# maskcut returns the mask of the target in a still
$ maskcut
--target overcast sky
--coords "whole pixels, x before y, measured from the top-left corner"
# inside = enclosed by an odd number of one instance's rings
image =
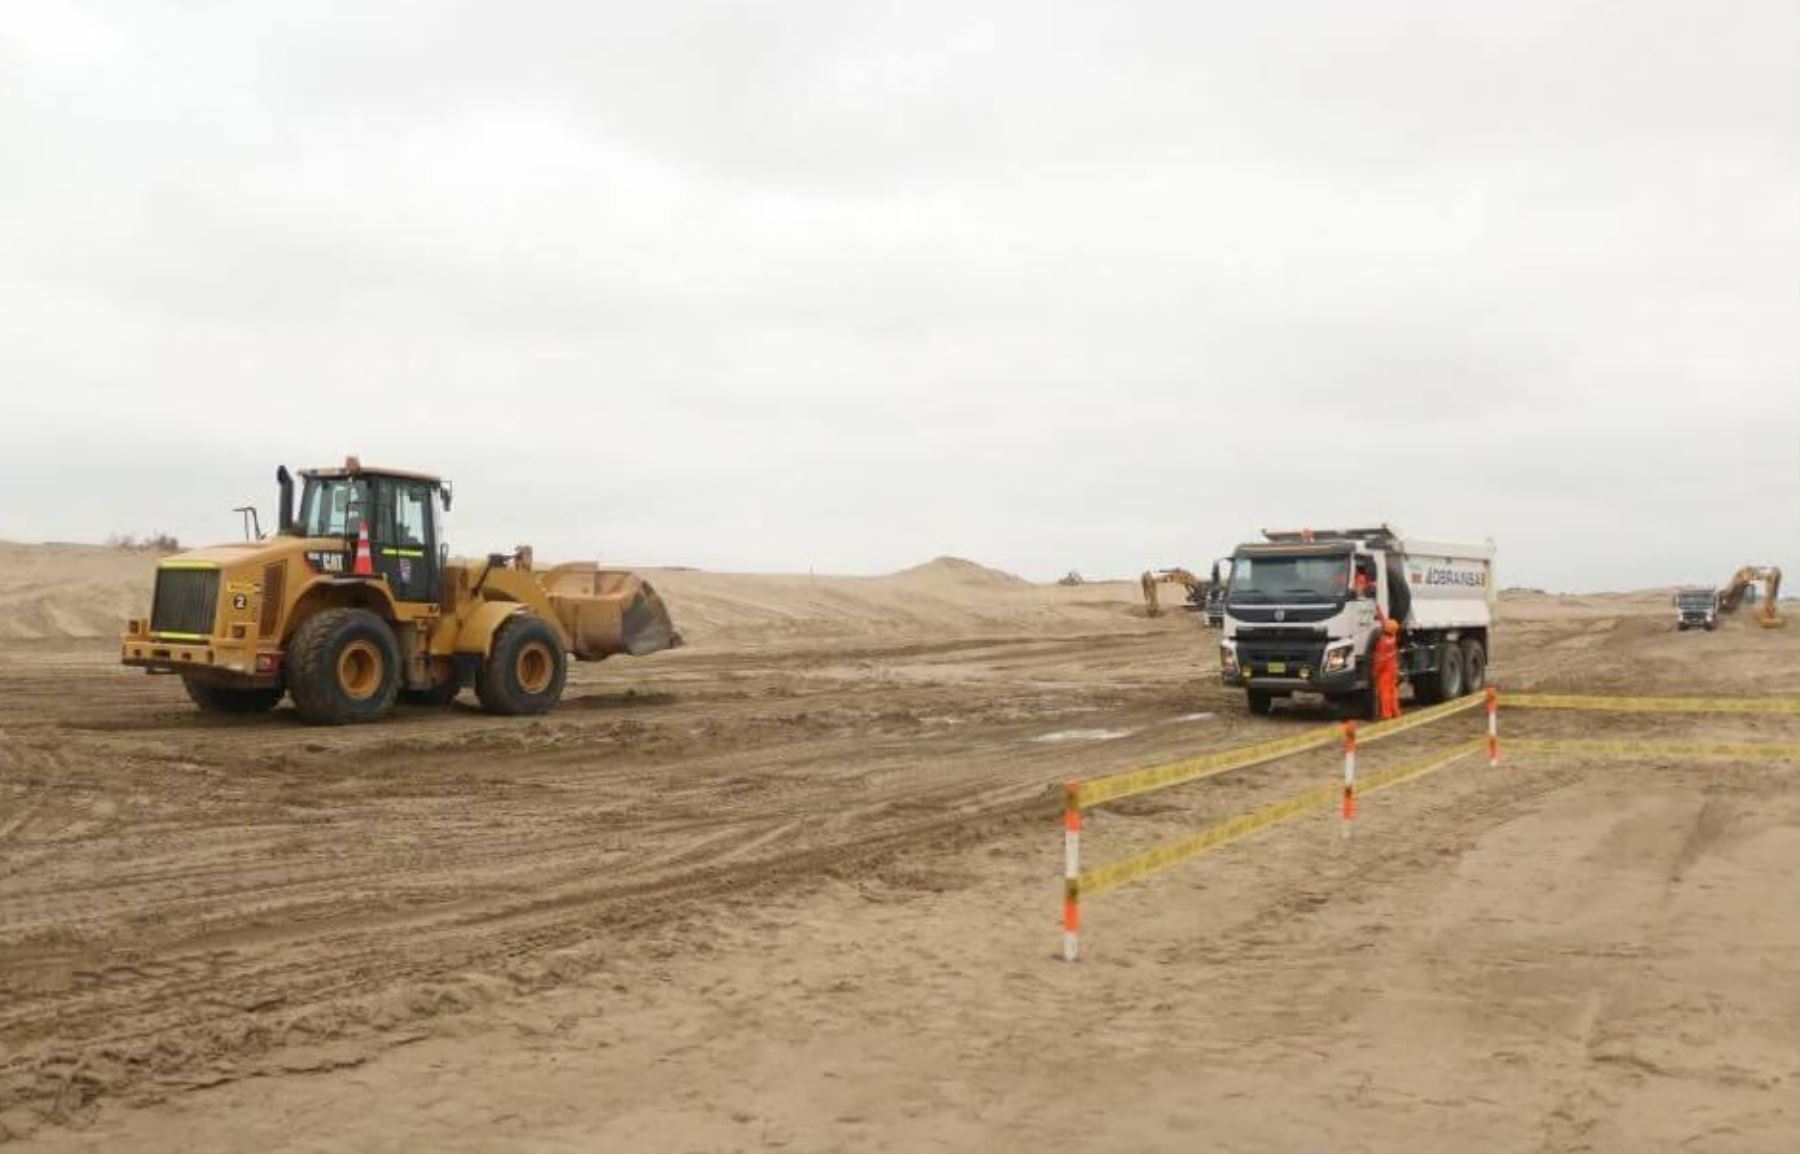
[[[1496,537],[1504,583],[1582,590],[1722,579],[1746,560],[1800,569],[1800,7],[1791,0],[1051,3],[324,3],[45,3],[0,11],[0,537],[71,540],[163,528],[193,542],[234,537],[233,504],[273,505],[273,467],[361,459],[442,472],[458,484],[452,543],[470,554],[529,540],[541,554],[749,569],[881,572],[950,552],[1040,578],[1205,562],[1260,528],[1381,519],[1441,537]]]

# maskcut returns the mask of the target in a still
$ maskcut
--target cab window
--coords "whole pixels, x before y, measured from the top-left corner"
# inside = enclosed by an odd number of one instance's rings
[[[368,483],[362,479],[344,478],[309,478],[303,494],[299,519],[300,532],[307,537],[342,537],[355,533],[368,503]]]

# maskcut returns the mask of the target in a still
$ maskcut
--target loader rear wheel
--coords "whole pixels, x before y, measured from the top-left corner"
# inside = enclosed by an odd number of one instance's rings
[[[566,658],[559,635],[541,618],[523,612],[508,619],[497,632],[489,655],[476,674],[476,693],[486,712],[507,715],[534,715],[549,712],[560,700],[566,676]]]
[[[202,711],[221,714],[248,715],[265,713],[273,709],[281,700],[285,692],[281,687],[259,688],[235,688],[211,685],[184,676],[183,683],[188,696]]]
[[[378,615],[362,609],[331,609],[319,613],[299,626],[289,647],[287,684],[301,718],[311,724],[338,725],[378,720],[390,711],[398,694],[401,658],[392,630]]]

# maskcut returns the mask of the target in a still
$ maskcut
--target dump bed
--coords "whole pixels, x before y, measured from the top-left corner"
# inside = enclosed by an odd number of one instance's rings
[[[1490,624],[1496,592],[1493,576],[1494,546],[1490,543],[1456,543],[1395,537],[1386,554],[1390,575],[1397,572],[1403,581],[1408,604],[1404,609],[1404,622],[1410,629],[1434,629],[1484,627]]]

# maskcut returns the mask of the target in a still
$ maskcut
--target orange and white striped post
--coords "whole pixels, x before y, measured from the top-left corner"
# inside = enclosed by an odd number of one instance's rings
[[[1066,782],[1065,831],[1065,889],[1063,911],[1063,959],[1069,963],[1078,959],[1080,914],[1079,905],[1080,846],[1082,820],[1079,779]]]
[[[1491,686],[1486,689],[1486,705],[1488,726],[1487,747],[1490,768],[1497,767],[1500,760],[1498,737],[1497,718],[1499,705],[1497,689]]]
[[[1342,831],[1345,838],[1350,837],[1355,811],[1356,726],[1354,721],[1343,722],[1344,743],[1344,776],[1342,806]]]

